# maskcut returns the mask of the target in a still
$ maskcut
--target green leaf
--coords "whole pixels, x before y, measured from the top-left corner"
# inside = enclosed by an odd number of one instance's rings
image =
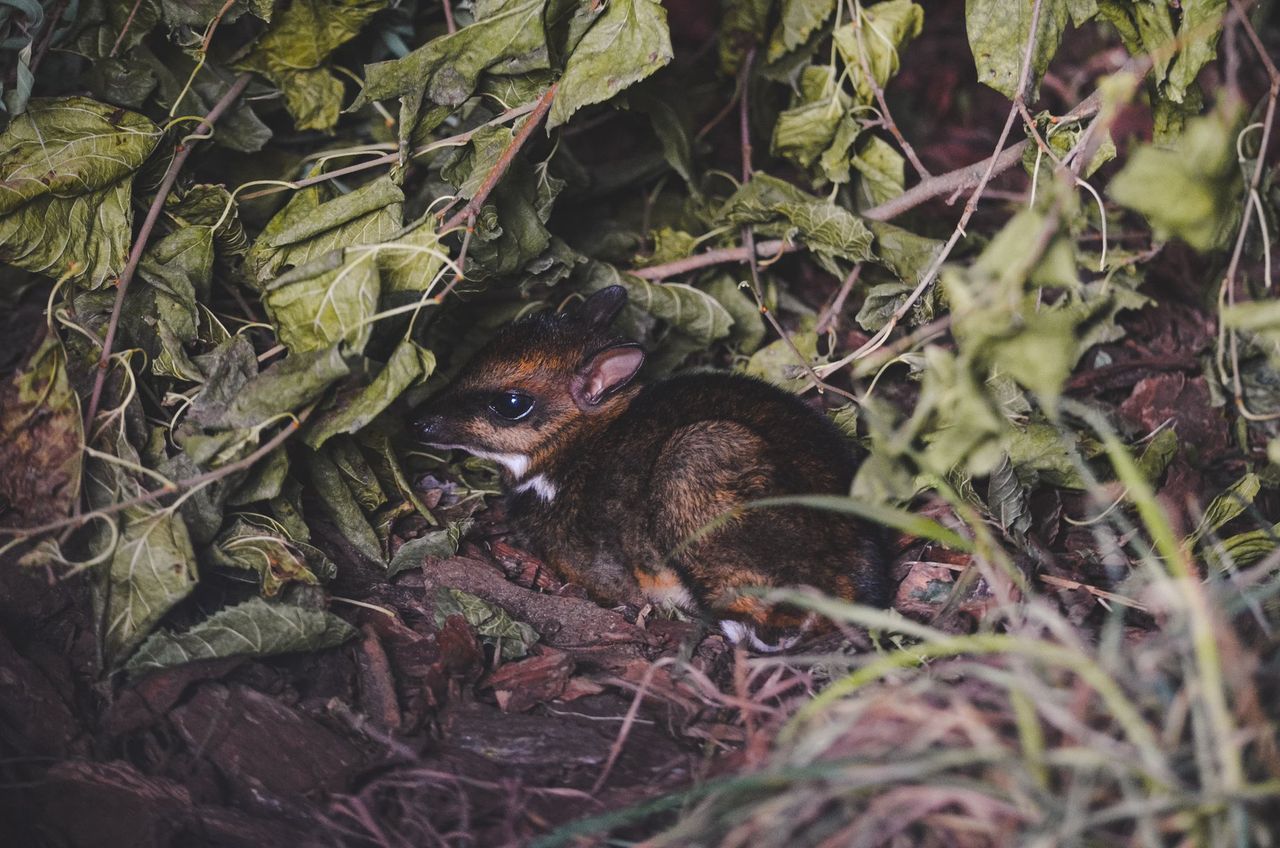
[[[1181,18],[1178,29],[1178,35],[1183,41],[1181,48],[1170,66],[1163,94],[1175,103],[1183,102],[1201,69],[1216,57],[1216,46],[1222,32],[1222,19],[1227,7],[1227,0],[1181,0]]]
[[[130,200],[133,174],[153,152],[162,134],[149,120],[138,114],[79,97],[31,100],[25,113],[13,120],[0,138],[0,261],[31,271],[57,276],[68,272],[95,288],[122,272],[132,236]]]
[[[461,615],[487,645],[500,645],[501,658],[505,661],[515,660],[525,656],[540,637],[537,631],[529,624],[513,619],[500,607],[459,589],[440,587],[436,592],[433,606],[435,623],[441,627],[450,615]]]
[[[278,450],[272,452],[253,465],[246,477],[227,498],[227,503],[233,506],[240,506],[261,501],[268,501],[280,495],[290,466],[288,451]]]
[[[342,340],[356,350],[362,350],[373,328],[368,319],[376,312],[381,291],[380,260],[385,252],[387,263],[403,262],[407,254],[404,250],[358,247],[387,241],[399,232],[403,193],[384,176],[354,191],[321,204],[318,193],[308,189],[298,194],[270,221],[249,252],[246,261],[256,280],[264,284],[264,302],[282,341],[293,352],[303,352],[327,347]],[[296,266],[294,271],[267,283],[274,275],[288,266]]]
[[[718,46],[721,72],[728,76],[736,74],[748,49],[763,42],[774,0],[722,0],[723,14],[720,23]]]
[[[334,435],[355,433],[366,426],[388,407],[408,388],[426,379],[435,369],[435,356],[410,339],[404,339],[399,343],[375,378],[356,395],[343,398],[340,404],[320,417],[308,429],[303,440],[313,448],[318,448]]]
[[[647,115],[660,144],[666,161],[683,179],[690,193],[695,197],[700,196],[700,190],[695,178],[690,133],[676,109],[668,101],[649,94],[636,92],[629,99],[635,108]]]
[[[157,79],[159,90],[158,100],[166,106],[178,103],[182,114],[204,115],[228,92],[233,80],[230,74],[223,75],[211,73],[208,66],[199,73],[194,60],[185,54],[161,48],[163,56],[151,52],[145,43],[132,50],[132,55],[144,64]],[[242,97],[219,119],[211,143],[237,152],[252,153],[261,150],[272,137],[272,131],[254,112],[249,102]]]
[[[1124,167],[1110,182],[1108,192],[1118,203],[1142,213],[1160,238],[1177,237],[1202,253],[1222,247],[1234,232],[1239,219],[1241,178],[1237,164],[1235,143],[1239,110],[1220,106],[1216,111],[1202,118],[1188,121],[1185,132],[1172,149],[1162,149],[1152,145],[1142,145],[1133,151]]]
[[[843,62],[851,68],[855,86],[861,103],[871,103],[874,97],[873,89],[861,67],[864,60],[877,85],[883,88],[898,71],[901,50],[920,33],[923,26],[924,14],[922,7],[908,0],[888,0],[863,7],[860,23],[850,22],[835,29],[832,37]]]
[[[1051,425],[1033,422],[1022,429],[1015,430],[1008,436],[1007,447],[1009,459],[1018,470],[1031,471],[1055,487],[1079,490],[1083,490],[1085,485],[1072,455],[1078,448],[1066,444],[1064,435]]]
[[[1205,546],[1204,555],[1211,566],[1220,569],[1245,567],[1261,561],[1280,547],[1280,523],[1270,527],[1239,533],[1220,542]]]
[[[108,566],[104,596],[98,601],[105,604],[103,641],[107,655],[114,663],[122,660],[146,637],[168,611],[192,591],[197,580],[196,558],[185,524],[175,512],[147,507],[133,507],[122,512],[119,538]]]
[[[448,248],[441,243],[428,219],[391,241],[383,242],[383,249],[377,254],[383,293],[423,293],[431,288],[449,255]]]
[[[308,457],[308,466],[313,490],[344,537],[352,544],[354,548],[374,562],[384,562],[381,542],[366,517],[342,472],[332,458],[332,445],[327,445],[322,449],[313,453]]]
[[[470,519],[459,522],[453,522],[445,529],[430,531],[422,536],[405,542],[391,559],[387,569],[388,579],[404,571],[420,567],[426,558],[431,557],[444,559],[455,555],[462,536],[471,524]]]
[[[4,513],[3,523],[12,526],[38,525],[68,515],[80,495],[84,438],[79,400],[68,378],[66,352],[56,333],[46,330],[43,340],[27,361],[0,382],[0,500]]]
[[[727,274],[719,274],[706,287],[707,294],[714,298],[731,316],[733,323],[730,334],[730,339],[737,347],[738,353],[751,354],[759,347],[766,335],[765,322],[754,300],[737,281]]]
[[[1022,537],[1030,526],[1031,516],[1028,506],[1028,491],[1019,479],[1014,465],[1006,454],[989,474],[986,502],[998,526],[1006,533],[1016,538]]]
[[[837,257],[854,262],[864,261],[871,256],[872,234],[863,221],[845,209],[807,194],[790,184],[764,173],[757,173],[750,181],[739,188],[724,204],[721,215],[734,224],[754,224],[759,233],[791,239],[799,236],[828,269],[842,276],[844,272],[834,265],[833,258]]]
[[[548,67],[542,15],[546,0],[508,0],[477,5],[476,21],[454,33],[434,39],[409,54],[398,59],[367,65],[365,88],[351,108],[357,109],[373,101],[402,96],[425,97],[428,101],[447,106],[458,106],[471,96],[481,72],[491,68],[498,72],[515,74]]]
[[[1148,442],[1141,455],[1135,461],[1136,468],[1147,481],[1153,482],[1159,479],[1172,461],[1177,452],[1178,444],[1176,431],[1170,428],[1161,431],[1152,439]]]
[[[904,283],[914,286],[919,283],[940,252],[943,245],[942,241],[921,236],[891,224],[875,221],[866,221],[867,225],[874,235],[876,247],[873,259],[886,267]]]
[[[97,59],[108,57],[112,51],[126,52],[137,46],[160,21],[160,0],[86,0],[79,4],[76,27],[77,31],[71,43],[77,53]]]
[[[999,409],[995,407],[969,361],[930,344],[925,349],[924,377],[916,407],[906,427],[895,435],[895,443],[906,445],[916,438],[922,438],[928,447],[920,457],[921,471],[943,477],[957,468],[964,468],[975,477],[985,475],[1000,462],[1009,426]]]
[[[635,83],[648,77],[671,61],[673,54],[665,8],[656,0],[609,0],[606,10],[592,25],[569,57],[547,120],[547,128],[551,129],[566,122],[582,107],[608,100]]]
[[[1193,542],[1198,540],[1207,533],[1215,532],[1240,515],[1252,504],[1261,490],[1261,478],[1256,474],[1251,472],[1246,474],[1211,502],[1195,531],[1187,537],[1186,541]]]
[[[377,311],[380,289],[377,256],[372,250],[342,250],[342,260],[335,269],[311,274],[292,274],[278,279],[266,287],[263,302],[282,342],[292,353],[299,354],[325,350],[344,342],[351,350],[362,351],[374,328],[370,320]]]
[[[1280,300],[1262,300],[1225,306],[1221,309],[1220,320],[1223,327],[1244,332],[1250,334],[1255,344],[1267,354],[1269,361],[1273,367],[1280,368]]]
[[[256,71],[275,83],[283,94],[286,107],[299,130],[331,130],[338,121],[344,87],[336,76],[322,66],[333,51],[356,36],[370,17],[387,5],[387,0],[294,0],[274,16],[270,26],[239,65],[242,69]]]
[[[230,396],[211,398],[197,409],[194,404],[187,420],[211,430],[245,429],[260,427],[289,413],[298,411],[318,399],[331,384],[349,373],[349,367],[337,345],[326,349],[291,354],[245,382]]]
[[[170,667],[198,660],[237,656],[269,656],[286,653],[319,650],[339,645],[355,636],[358,631],[330,612],[279,603],[270,603],[256,597],[243,603],[223,609],[184,632],[160,631],[147,640],[125,666],[130,675],[153,669]]]
[[[874,285],[869,289],[855,319],[866,331],[874,333],[882,329],[915,287],[904,283],[895,282]]]
[[[810,384],[804,369],[804,363],[814,367],[823,361],[817,354],[817,333],[810,330],[791,334],[792,343],[806,361],[802,363],[785,339],[777,339],[759,350],[751,356],[744,369],[746,374],[765,380],[793,392],[800,392]]]
[[[643,279],[620,273],[612,266],[602,262],[592,262],[587,271],[587,290],[591,292],[610,285],[621,285],[627,289],[629,297],[629,307],[644,311],[666,322],[703,346],[729,335],[733,322],[732,317],[716,299],[706,293],[687,285],[670,283],[653,283]]]
[[[306,189],[296,195],[267,225],[249,255],[249,261],[260,281],[274,276],[284,264],[301,266],[309,260],[346,246],[379,242],[399,229],[403,192],[387,177],[380,177],[352,191],[322,203],[320,189]]]
[[[1011,99],[1015,96],[1031,27],[1034,4],[1026,2],[1007,2],[1003,0],[966,0],[966,30],[980,81]],[[1044,0],[1041,6],[1036,35],[1027,99],[1034,100],[1040,80],[1057,50],[1068,18],[1068,3],[1063,0]]]
[[[843,171],[843,179],[829,178],[841,182],[848,180],[848,148],[859,133],[858,125],[847,112],[853,101],[838,87],[834,69],[827,65],[809,65],[801,71],[792,107],[779,115],[773,129],[771,147],[772,152],[808,169],[819,157],[824,157],[824,170]]]
[[[772,35],[768,49],[767,57],[769,62],[775,62],[783,56],[806,44],[810,38],[831,16],[837,5],[837,0],[781,0],[781,13],[779,22]]]
[[[905,159],[890,144],[875,136],[868,136],[859,146],[859,151],[852,161],[852,166],[862,175],[858,187],[859,206],[867,208],[881,204],[902,194],[905,183]]]

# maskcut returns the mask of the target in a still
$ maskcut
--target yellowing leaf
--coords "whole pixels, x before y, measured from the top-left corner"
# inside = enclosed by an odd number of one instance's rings
[[[4,504],[5,524],[24,526],[36,525],[68,515],[80,494],[81,462],[84,436],[78,397],[72,389],[66,370],[66,353],[56,333],[48,332],[28,361],[5,378],[0,387],[0,503]]]

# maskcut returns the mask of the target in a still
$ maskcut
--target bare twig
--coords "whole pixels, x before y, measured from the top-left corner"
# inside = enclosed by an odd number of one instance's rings
[[[132,25],[143,0],[136,0],[128,15],[108,54],[108,58],[114,58],[116,55],[125,37]]]
[[[515,156],[532,135],[536,127],[540,125],[550,108],[559,84],[554,82],[533,107],[529,116],[514,136],[469,202],[442,226],[441,231],[451,230],[478,214],[488,196],[509,168]]]
[[[52,41],[59,22],[70,0],[58,0],[53,9],[46,18],[44,26],[29,65],[30,72],[34,75],[52,45]]]
[[[236,0],[225,0],[224,4],[211,20],[207,28],[202,42],[201,53],[207,54],[213,37],[224,16],[235,4]]]
[[[927,179],[932,175],[925,167],[899,129],[891,114],[885,98],[883,89],[875,78],[866,56],[863,28],[863,14],[859,0],[850,0],[849,4],[859,53],[858,58],[865,78],[871,88],[881,113],[883,125],[893,136],[914,168],[922,179]]]
[[[849,294],[859,278],[863,267],[863,263],[857,263],[846,277],[832,302],[821,313],[814,328],[819,335],[835,329],[839,322],[839,317]]]
[[[471,214],[467,219],[465,231],[458,258],[454,275],[443,291],[432,299],[433,303],[440,304],[465,277],[465,265],[469,248],[475,229],[475,215]]]
[[[117,292],[99,359],[85,419],[87,433],[91,433],[101,396],[124,299],[130,282],[136,271],[151,233],[157,222],[166,199],[176,181],[179,172],[194,148],[194,143],[212,132],[213,125],[243,92],[250,82],[251,76],[248,72],[240,75],[200,123],[193,134],[186,137],[179,144],[136,238],[126,264],[117,283]]]
[[[746,262],[751,252],[747,246],[728,248],[717,248],[683,259],[628,271],[631,275],[650,280],[661,280],[699,269],[721,264]],[[797,243],[779,240],[757,242],[754,253],[759,257],[773,256],[796,251],[801,247]]]
[[[456,33],[458,28],[455,19],[452,7],[452,0],[442,0],[443,10],[448,34]]]
[[[606,762],[589,793],[593,796],[597,795],[607,781],[615,765],[637,716],[640,707],[656,673],[664,667],[677,661],[675,657],[665,657],[657,661],[647,668],[617,735],[611,747]]]

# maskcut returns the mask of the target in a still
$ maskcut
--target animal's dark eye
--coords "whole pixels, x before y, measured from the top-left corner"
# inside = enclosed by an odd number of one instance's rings
[[[493,413],[502,418],[511,421],[523,420],[532,410],[534,405],[533,397],[517,392],[504,392],[495,395],[489,404],[489,408]]]

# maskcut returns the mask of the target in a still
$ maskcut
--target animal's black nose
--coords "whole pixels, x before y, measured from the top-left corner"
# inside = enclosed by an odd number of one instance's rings
[[[425,441],[429,441],[439,433],[442,427],[443,419],[437,415],[427,415],[419,418],[413,423],[412,427],[418,438]]]

